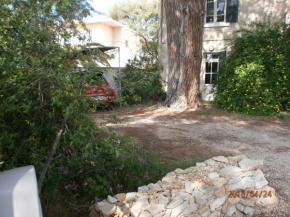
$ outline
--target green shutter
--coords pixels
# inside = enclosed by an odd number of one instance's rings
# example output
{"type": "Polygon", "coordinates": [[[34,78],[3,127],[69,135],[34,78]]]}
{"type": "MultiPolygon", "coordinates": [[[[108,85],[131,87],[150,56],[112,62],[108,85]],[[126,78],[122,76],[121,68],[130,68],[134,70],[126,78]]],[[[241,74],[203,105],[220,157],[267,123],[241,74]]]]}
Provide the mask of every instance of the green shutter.
{"type": "Polygon", "coordinates": [[[238,12],[239,4],[239,0],[227,0],[226,17],[226,22],[238,22],[238,12]]]}

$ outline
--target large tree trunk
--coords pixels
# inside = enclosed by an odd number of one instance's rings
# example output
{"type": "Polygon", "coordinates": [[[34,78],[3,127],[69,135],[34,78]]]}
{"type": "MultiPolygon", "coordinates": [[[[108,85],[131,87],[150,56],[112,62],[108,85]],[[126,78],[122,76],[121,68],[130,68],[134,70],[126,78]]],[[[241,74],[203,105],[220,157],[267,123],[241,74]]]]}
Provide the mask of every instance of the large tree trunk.
{"type": "Polygon", "coordinates": [[[168,56],[169,64],[167,97],[166,100],[166,104],[171,107],[182,108],[193,108],[198,106],[199,102],[199,95],[200,72],[202,57],[202,51],[203,31],[206,0],[163,0],[163,6],[165,10],[167,29],[168,56]]]}

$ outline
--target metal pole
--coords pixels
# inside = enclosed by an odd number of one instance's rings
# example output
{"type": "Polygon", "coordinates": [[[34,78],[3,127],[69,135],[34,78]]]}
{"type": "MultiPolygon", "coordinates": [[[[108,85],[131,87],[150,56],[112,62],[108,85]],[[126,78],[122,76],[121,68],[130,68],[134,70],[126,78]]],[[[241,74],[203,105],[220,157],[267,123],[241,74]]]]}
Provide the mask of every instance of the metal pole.
{"type": "Polygon", "coordinates": [[[119,91],[120,99],[120,109],[122,106],[122,87],[121,78],[120,63],[120,47],[118,47],[119,59],[119,73],[118,71],[119,75],[119,90],[120,92],[119,91]]]}

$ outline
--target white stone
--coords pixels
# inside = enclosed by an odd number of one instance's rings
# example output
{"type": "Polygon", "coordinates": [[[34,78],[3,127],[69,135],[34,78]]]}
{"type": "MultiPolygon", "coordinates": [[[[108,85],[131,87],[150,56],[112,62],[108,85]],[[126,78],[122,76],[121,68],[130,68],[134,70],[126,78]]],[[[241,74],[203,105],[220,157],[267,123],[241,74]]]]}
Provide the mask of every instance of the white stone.
{"type": "Polygon", "coordinates": [[[249,216],[252,216],[254,214],[255,210],[254,208],[249,207],[245,207],[243,211],[243,212],[249,216]]]}
{"type": "Polygon", "coordinates": [[[225,195],[226,193],[225,187],[223,186],[219,188],[214,191],[215,196],[217,197],[221,197],[225,195]]]}
{"type": "Polygon", "coordinates": [[[231,207],[227,207],[226,216],[230,216],[228,217],[233,216],[234,212],[235,214],[236,208],[235,206],[229,206],[231,207]]]}
{"type": "MultiPolygon", "coordinates": [[[[278,199],[272,191],[272,196],[270,197],[266,197],[264,198],[263,196],[262,197],[257,199],[256,204],[257,205],[264,207],[277,205],[279,201],[278,199]]],[[[267,191],[267,195],[269,192],[270,191],[267,191]]],[[[264,192],[263,190],[262,196],[263,195],[264,192]]]]}
{"type": "Polygon", "coordinates": [[[214,191],[212,191],[206,194],[203,194],[201,198],[199,199],[202,200],[206,200],[214,196],[214,191]]]}
{"type": "Polygon", "coordinates": [[[150,190],[148,186],[144,185],[146,186],[142,186],[138,187],[138,192],[145,193],[146,193],[150,190]]]}
{"type": "Polygon", "coordinates": [[[183,203],[183,200],[179,198],[176,198],[172,200],[167,207],[168,209],[172,209],[177,207],[178,206],[183,203]]]}
{"type": "Polygon", "coordinates": [[[177,207],[173,209],[172,208],[171,216],[169,217],[176,217],[180,215],[184,209],[188,206],[188,202],[183,202],[182,204],[177,207]]]}
{"type": "Polygon", "coordinates": [[[140,206],[145,204],[148,205],[149,204],[147,196],[142,196],[144,197],[140,197],[135,200],[135,204],[137,205],[141,205],[140,206]]]}
{"type": "Polygon", "coordinates": [[[236,207],[239,211],[243,212],[244,208],[244,206],[242,204],[238,203],[235,205],[236,207]]]}
{"type": "Polygon", "coordinates": [[[107,196],[107,201],[112,204],[116,203],[118,200],[115,198],[111,196],[107,196]]]}
{"type": "Polygon", "coordinates": [[[174,182],[176,178],[176,174],[173,172],[168,173],[164,178],[162,178],[163,183],[164,181],[169,183],[174,182]]]}
{"type": "Polygon", "coordinates": [[[203,162],[197,162],[196,165],[198,167],[206,167],[206,164],[203,162]]]}
{"type": "Polygon", "coordinates": [[[242,172],[240,176],[239,177],[239,178],[251,176],[254,176],[255,172],[256,171],[244,171],[246,172],[242,172]]]}
{"type": "Polygon", "coordinates": [[[164,216],[162,217],[170,217],[172,210],[173,209],[167,209],[164,216]]]}
{"type": "Polygon", "coordinates": [[[171,197],[174,198],[175,198],[178,192],[178,190],[177,189],[173,189],[172,191],[171,189],[171,197]]]}
{"type": "Polygon", "coordinates": [[[219,156],[217,157],[213,157],[213,160],[225,163],[228,163],[229,162],[227,158],[223,156],[219,156]]]}
{"type": "Polygon", "coordinates": [[[267,185],[268,185],[268,181],[266,180],[262,171],[261,170],[257,170],[257,172],[256,170],[254,175],[255,187],[254,185],[255,189],[259,189],[267,185]]]}
{"type": "Polygon", "coordinates": [[[109,215],[113,214],[116,210],[116,206],[113,204],[111,204],[107,202],[99,202],[97,205],[97,209],[101,211],[104,215],[109,215]]]}
{"type": "Polygon", "coordinates": [[[224,178],[216,178],[213,182],[214,186],[218,188],[219,188],[227,183],[227,180],[224,178]]]}
{"type": "Polygon", "coordinates": [[[177,179],[182,180],[188,179],[186,177],[186,176],[179,175],[178,177],[177,175],[177,179]]]}
{"type": "Polygon", "coordinates": [[[201,217],[208,217],[211,213],[209,208],[207,208],[202,212],[201,217]]]}
{"type": "Polygon", "coordinates": [[[212,172],[208,174],[208,178],[211,180],[218,178],[219,178],[219,174],[215,172],[212,172]]]}
{"type": "Polygon", "coordinates": [[[131,193],[127,193],[126,196],[126,201],[129,202],[133,201],[137,194],[136,192],[129,192],[131,193]]]}
{"type": "Polygon", "coordinates": [[[182,215],[189,215],[196,211],[197,211],[198,207],[197,209],[196,203],[195,205],[194,203],[189,205],[183,210],[182,215]]]}
{"type": "Polygon", "coordinates": [[[263,162],[264,161],[260,160],[244,159],[239,162],[239,165],[242,171],[247,171],[259,169],[263,167],[263,162]]]}
{"type": "Polygon", "coordinates": [[[210,206],[210,208],[212,212],[216,210],[215,209],[219,207],[224,204],[226,199],[226,194],[225,196],[215,199],[214,201],[210,206]]]}
{"type": "Polygon", "coordinates": [[[195,187],[194,183],[190,182],[186,182],[185,184],[185,188],[186,192],[192,194],[193,191],[195,187]]]}
{"type": "Polygon", "coordinates": [[[184,170],[179,168],[174,171],[174,172],[178,174],[183,174],[188,173],[184,170]]]}
{"type": "Polygon", "coordinates": [[[203,195],[203,191],[202,193],[199,189],[195,188],[193,192],[193,196],[197,199],[201,198],[203,195]]]}
{"type": "Polygon", "coordinates": [[[204,162],[207,164],[207,165],[212,166],[216,164],[217,162],[212,159],[209,159],[204,162]]]}
{"type": "Polygon", "coordinates": [[[228,179],[227,184],[227,185],[231,185],[239,182],[241,179],[239,176],[238,178],[228,179]]]}
{"type": "Polygon", "coordinates": [[[212,186],[206,185],[205,183],[198,181],[196,181],[194,182],[195,188],[197,188],[204,194],[206,194],[214,190],[214,187],[212,186]]]}
{"type": "Polygon", "coordinates": [[[195,200],[194,196],[192,194],[189,199],[189,204],[193,204],[195,200]]]}
{"type": "Polygon", "coordinates": [[[192,194],[189,194],[185,192],[179,192],[178,194],[177,192],[177,197],[180,198],[185,201],[189,201],[189,199],[191,195],[192,194]]]}
{"type": "Polygon", "coordinates": [[[184,170],[187,172],[191,172],[195,170],[195,167],[191,167],[184,170]]]}
{"type": "Polygon", "coordinates": [[[164,211],[165,211],[165,209],[164,205],[158,204],[156,205],[149,205],[148,207],[148,211],[154,216],[164,211]]]}
{"type": "Polygon", "coordinates": [[[242,160],[242,159],[246,159],[248,157],[245,155],[237,155],[239,156],[229,157],[228,156],[228,160],[231,161],[238,162],[242,160]]]}
{"type": "Polygon", "coordinates": [[[162,181],[165,182],[171,183],[175,181],[176,177],[177,176],[164,176],[166,177],[162,178],[162,181]]]}
{"type": "Polygon", "coordinates": [[[160,204],[167,204],[169,202],[169,198],[162,195],[158,195],[158,198],[157,196],[159,203],[160,204]]]}
{"type": "Polygon", "coordinates": [[[121,193],[113,196],[116,198],[117,198],[118,201],[123,203],[126,198],[126,194],[125,193],[121,193]]]}
{"type": "Polygon", "coordinates": [[[223,175],[227,177],[225,178],[232,178],[240,176],[242,172],[241,169],[241,168],[233,166],[229,166],[227,167],[226,167],[221,170],[220,169],[219,175],[221,176],[223,175]]]}
{"type": "Polygon", "coordinates": [[[162,212],[161,212],[158,214],[153,217],[164,217],[165,213],[167,212],[164,211],[162,212]]]}
{"type": "Polygon", "coordinates": [[[245,177],[243,178],[238,182],[232,185],[230,185],[229,190],[242,190],[253,187],[254,185],[254,180],[250,177],[245,177]]]}
{"type": "Polygon", "coordinates": [[[160,191],[163,189],[159,186],[161,185],[151,183],[147,186],[151,189],[149,190],[160,191]]]}
{"type": "Polygon", "coordinates": [[[141,217],[152,217],[152,216],[149,212],[145,211],[142,211],[140,215],[138,216],[141,217]]]}
{"type": "Polygon", "coordinates": [[[212,213],[208,216],[211,217],[218,217],[218,212],[217,213],[216,211],[212,213]]]}
{"type": "Polygon", "coordinates": [[[241,198],[240,202],[238,202],[245,206],[247,206],[254,207],[256,203],[257,199],[258,198],[253,197],[255,198],[241,198]]]}
{"type": "Polygon", "coordinates": [[[242,212],[237,209],[235,213],[235,217],[244,217],[245,216],[243,212],[242,212]]]}
{"type": "Polygon", "coordinates": [[[257,215],[261,214],[261,211],[259,207],[255,206],[255,210],[254,214],[257,215]]]}
{"type": "Polygon", "coordinates": [[[143,210],[142,211],[141,206],[137,205],[133,205],[130,210],[132,216],[135,217],[139,217],[143,210]]]}

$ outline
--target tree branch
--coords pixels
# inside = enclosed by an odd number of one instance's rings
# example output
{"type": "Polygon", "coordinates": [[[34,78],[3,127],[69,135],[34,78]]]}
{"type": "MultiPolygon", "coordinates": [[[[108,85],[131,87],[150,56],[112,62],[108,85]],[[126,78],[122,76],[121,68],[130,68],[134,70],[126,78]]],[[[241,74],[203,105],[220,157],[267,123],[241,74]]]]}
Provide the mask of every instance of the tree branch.
{"type": "Polygon", "coordinates": [[[67,115],[62,122],[61,126],[57,133],[48,158],[40,175],[38,182],[38,188],[39,194],[41,193],[42,185],[47,171],[53,159],[53,155],[55,154],[57,147],[59,144],[60,139],[63,133],[65,125],[69,118],[69,115],[67,115]]]}

